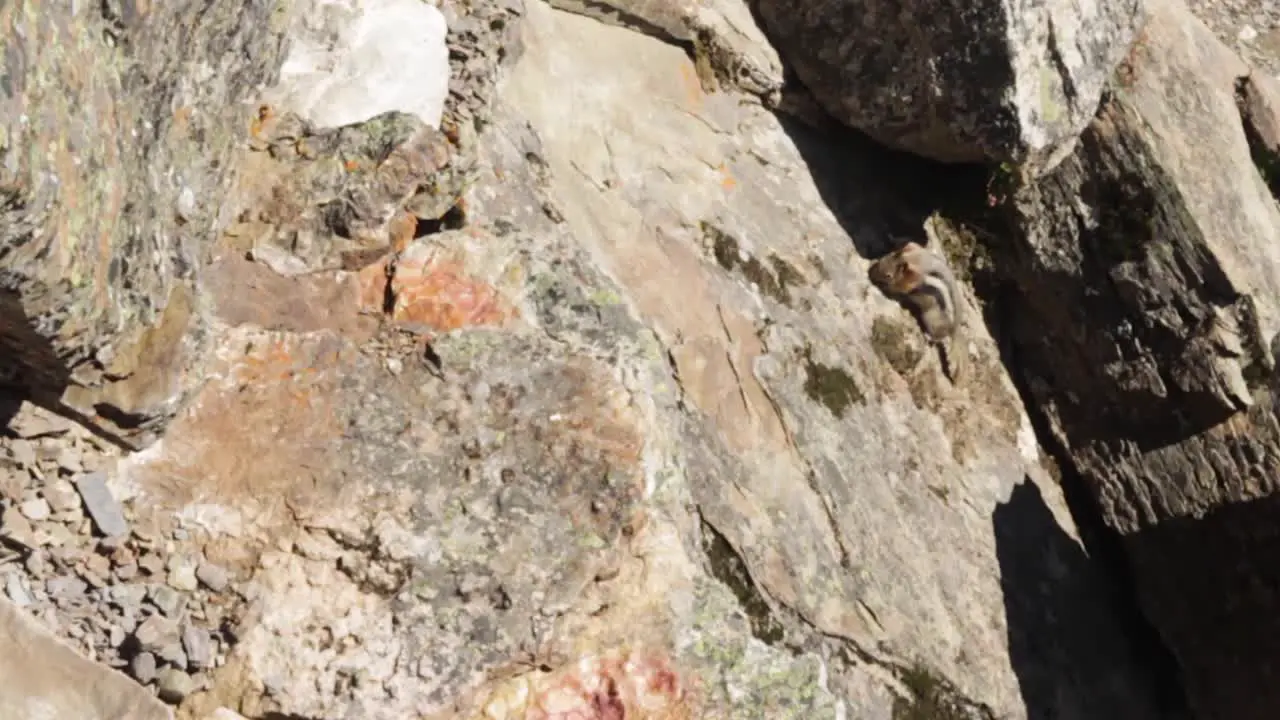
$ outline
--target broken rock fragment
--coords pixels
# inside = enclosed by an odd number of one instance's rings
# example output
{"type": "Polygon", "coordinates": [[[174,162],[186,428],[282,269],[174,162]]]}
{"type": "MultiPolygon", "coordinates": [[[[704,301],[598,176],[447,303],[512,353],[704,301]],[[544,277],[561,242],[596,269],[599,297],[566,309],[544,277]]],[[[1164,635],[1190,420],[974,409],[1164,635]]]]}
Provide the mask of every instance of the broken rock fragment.
{"type": "Polygon", "coordinates": [[[944,162],[1015,161],[1051,168],[1094,116],[1106,81],[1128,52],[1139,27],[1140,0],[1085,4],[1052,0],[1024,3],[996,0],[963,3],[831,0],[760,0],[758,8],[775,45],[823,107],[836,118],[887,145],[944,162]]]}
{"type": "Polygon", "coordinates": [[[102,534],[109,537],[124,535],[129,532],[129,526],[120,504],[114,497],[106,484],[104,473],[97,472],[82,476],[76,482],[76,486],[95,525],[102,534]]]}

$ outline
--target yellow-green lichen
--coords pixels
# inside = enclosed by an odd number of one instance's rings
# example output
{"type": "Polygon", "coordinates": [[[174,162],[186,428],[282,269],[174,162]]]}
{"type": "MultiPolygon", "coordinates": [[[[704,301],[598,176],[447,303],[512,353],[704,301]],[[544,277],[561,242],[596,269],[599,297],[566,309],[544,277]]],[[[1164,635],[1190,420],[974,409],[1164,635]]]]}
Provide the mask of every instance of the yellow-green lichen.
{"type": "Polygon", "coordinates": [[[973,716],[964,710],[966,704],[954,689],[944,680],[927,668],[917,665],[904,670],[899,678],[911,693],[911,697],[898,697],[894,703],[892,713],[893,720],[969,720],[973,716]]]}
{"type": "Polygon", "coordinates": [[[882,316],[874,319],[872,324],[871,341],[873,351],[890,365],[899,375],[906,376],[917,367],[923,356],[923,351],[917,344],[910,341],[903,324],[882,316]]]}
{"type": "Polygon", "coordinates": [[[604,289],[596,289],[590,294],[589,299],[592,304],[601,307],[619,305],[623,304],[622,298],[616,293],[610,290],[604,289]]]}
{"type": "Polygon", "coordinates": [[[745,563],[728,540],[709,524],[703,522],[702,546],[715,577],[727,586],[737,598],[748,618],[754,635],[767,644],[776,644],[784,638],[784,628],[773,616],[772,610],[756,588],[745,563]]]}
{"type": "Polygon", "coordinates": [[[809,398],[823,405],[838,418],[841,418],[851,405],[865,402],[865,395],[850,375],[839,368],[828,366],[812,359],[811,348],[806,348],[804,353],[805,375],[804,389],[809,398]]]}
{"type": "Polygon", "coordinates": [[[747,280],[757,286],[762,293],[780,303],[791,304],[790,288],[804,284],[803,275],[790,264],[776,255],[770,255],[768,259],[773,269],[757,258],[743,253],[737,240],[730,235],[706,222],[700,224],[704,240],[710,247],[713,256],[721,267],[729,271],[737,271],[747,280]]]}

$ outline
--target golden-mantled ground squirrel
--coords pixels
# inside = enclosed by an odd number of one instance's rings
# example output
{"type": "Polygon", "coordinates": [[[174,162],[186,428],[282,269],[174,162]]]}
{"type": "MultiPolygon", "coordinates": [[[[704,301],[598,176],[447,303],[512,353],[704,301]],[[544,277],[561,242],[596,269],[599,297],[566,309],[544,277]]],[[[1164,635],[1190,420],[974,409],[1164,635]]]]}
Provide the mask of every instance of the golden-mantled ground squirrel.
{"type": "Polygon", "coordinates": [[[930,250],[914,242],[907,243],[873,263],[868,272],[869,278],[882,292],[913,310],[929,340],[943,349],[944,370],[953,381],[955,369],[949,341],[962,323],[962,299],[954,274],[942,258],[930,250]]]}

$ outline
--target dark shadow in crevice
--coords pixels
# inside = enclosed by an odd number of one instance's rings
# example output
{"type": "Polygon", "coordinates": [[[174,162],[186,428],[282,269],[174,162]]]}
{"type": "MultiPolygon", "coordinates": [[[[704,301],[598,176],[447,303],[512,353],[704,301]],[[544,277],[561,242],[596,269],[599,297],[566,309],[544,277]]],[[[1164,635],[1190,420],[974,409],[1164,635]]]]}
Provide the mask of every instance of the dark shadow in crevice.
{"type": "MultiPolygon", "coordinates": [[[[1280,200],[1280,152],[1268,142],[1268,130],[1274,133],[1270,126],[1270,119],[1267,115],[1267,108],[1260,91],[1256,89],[1250,76],[1236,77],[1235,86],[1235,97],[1242,128],[1245,134],[1253,163],[1266,184],[1273,198],[1280,200]]],[[[1270,139],[1273,143],[1278,138],[1271,136],[1270,139]]]]}
{"type": "Polygon", "coordinates": [[[16,293],[0,290],[0,436],[12,435],[11,424],[25,401],[77,424],[106,441],[128,451],[137,449],[131,442],[96,423],[84,413],[68,406],[61,399],[70,383],[70,373],[48,339],[35,330],[33,322],[26,315],[21,298],[16,293]]]}
{"type": "Polygon", "coordinates": [[[36,331],[31,318],[27,317],[21,297],[16,292],[0,290],[0,428],[7,429],[24,401],[30,401],[60,415],[48,399],[61,397],[70,380],[70,374],[47,338],[36,331]]]}
{"type": "Polygon", "coordinates": [[[413,238],[418,239],[449,230],[458,230],[464,228],[467,223],[466,213],[460,205],[454,205],[444,215],[437,219],[418,219],[415,228],[413,238]]]}
{"type": "Polygon", "coordinates": [[[7,429],[11,421],[18,413],[25,398],[20,390],[0,387],[0,428],[7,429]]]}
{"type": "Polygon", "coordinates": [[[984,186],[987,173],[985,167],[972,165],[949,165],[928,160],[912,154],[887,148],[857,130],[846,128],[820,130],[785,114],[777,114],[780,124],[799,152],[823,201],[848,235],[859,255],[869,259],[877,258],[895,248],[901,237],[924,244],[923,225],[928,216],[941,208],[970,200],[971,188],[984,186]]]}
{"type": "Polygon", "coordinates": [[[1195,716],[1208,720],[1272,720],[1280,707],[1280,618],[1276,611],[1280,588],[1280,497],[1274,494],[1255,500],[1222,505],[1200,517],[1170,518],[1125,538],[1125,545],[1144,591],[1144,606],[1155,623],[1180,640],[1186,655],[1182,658],[1189,696],[1193,699],[1195,716]]]}
{"type": "Polygon", "coordinates": [[[1116,582],[1114,568],[1097,558],[1063,530],[1047,506],[1037,486],[1029,479],[1015,487],[1008,501],[996,507],[992,517],[1005,609],[1010,658],[1030,720],[1121,718],[1136,720],[1167,720],[1188,718],[1176,667],[1125,588],[1116,582]]]}

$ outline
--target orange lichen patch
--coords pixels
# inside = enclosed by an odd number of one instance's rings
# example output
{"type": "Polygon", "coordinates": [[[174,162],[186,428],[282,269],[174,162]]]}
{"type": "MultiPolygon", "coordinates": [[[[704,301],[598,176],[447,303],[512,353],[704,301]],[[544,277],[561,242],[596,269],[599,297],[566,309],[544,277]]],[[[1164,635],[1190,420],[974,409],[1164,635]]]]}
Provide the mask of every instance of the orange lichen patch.
{"type": "Polygon", "coordinates": [[[276,119],[276,114],[270,106],[265,104],[259,106],[254,116],[249,125],[249,133],[252,138],[257,139],[262,139],[272,120],[276,119]]]}
{"type": "Polygon", "coordinates": [[[397,265],[391,283],[391,289],[394,296],[393,319],[399,323],[421,325],[443,331],[475,326],[501,326],[518,312],[492,285],[468,276],[460,264],[433,255],[424,261],[405,258],[397,265]]]}
{"type": "Polygon", "coordinates": [[[474,720],[684,720],[695,717],[690,694],[664,654],[639,651],[586,657],[571,665],[550,673],[531,673],[507,682],[488,697],[474,720]]]}
{"type": "Polygon", "coordinates": [[[306,507],[325,498],[332,499],[341,487],[340,459],[336,455],[345,427],[335,401],[337,385],[352,348],[333,336],[296,337],[276,333],[244,331],[234,353],[229,351],[214,361],[215,378],[204,386],[186,411],[173,420],[157,456],[141,463],[130,472],[156,502],[173,508],[193,502],[218,503],[253,515],[272,516],[288,508],[306,507]]]}
{"type": "Polygon", "coordinates": [[[410,212],[400,210],[391,220],[388,224],[387,232],[390,245],[395,252],[402,252],[414,238],[417,231],[418,219],[410,212]]]}
{"type": "Polygon", "coordinates": [[[382,261],[366,266],[356,274],[356,279],[359,290],[358,304],[360,311],[380,313],[384,311],[387,291],[389,281],[388,272],[388,261],[384,258],[382,261]]]}
{"type": "Polygon", "coordinates": [[[355,172],[361,169],[361,163],[357,160],[353,159],[349,159],[344,162],[343,168],[348,172],[355,172]]]}
{"type": "Polygon", "coordinates": [[[737,182],[727,165],[721,164],[719,168],[719,171],[721,175],[721,182],[722,188],[726,191],[732,191],[736,186],[737,182]]]}
{"type": "Polygon", "coordinates": [[[691,106],[696,107],[700,107],[703,101],[704,93],[700,79],[695,65],[689,61],[681,62],[680,68],[682,85],[685,89],[686,99],[691,106]]]}
{"type": "Polygon", "coordinates": [[[179,137],[187,135],[194,110],[192,106],[186,105],[177,109],[173,115],[173,123],[171,129],[171,134],[179,137]]]}

